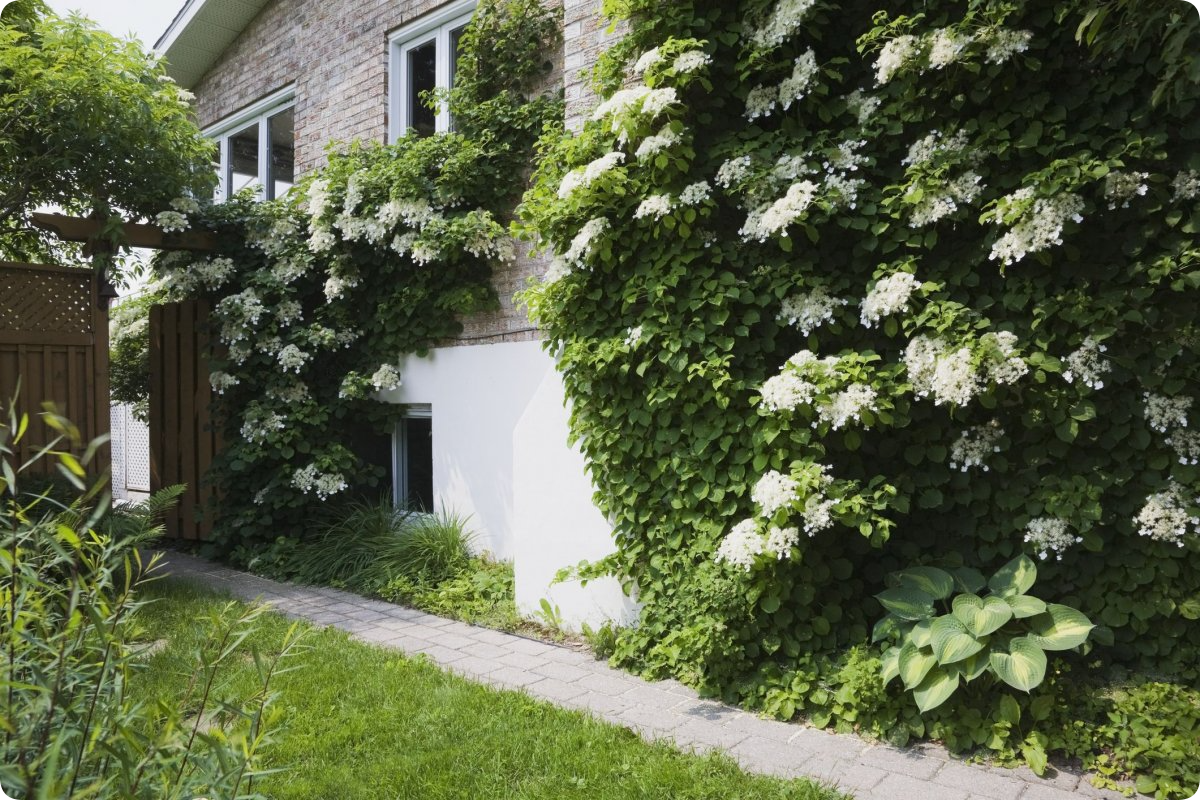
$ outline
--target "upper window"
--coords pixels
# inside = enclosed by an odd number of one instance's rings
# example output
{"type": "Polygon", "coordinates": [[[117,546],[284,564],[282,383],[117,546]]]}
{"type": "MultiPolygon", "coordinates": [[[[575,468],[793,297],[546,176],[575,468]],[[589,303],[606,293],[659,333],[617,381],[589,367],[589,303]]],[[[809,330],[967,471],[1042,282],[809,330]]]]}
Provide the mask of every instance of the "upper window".
{"type": "Polygon", "coordinates": [[[215,200],[219,202],[246,188],[254,189],[261,199],[271,200],[285,195],[295,182],[294,125],[294,93],[289,89],[264,99],[238,114],[206,130],[204,134],[218,142],[218,162],[215,166],[219,177],[215,200]]]}
{"type": "Polygon", "coordinates": [[[411,130],[422,136],[452,130],[452,121],[446,108],[432,109],[423,102],[424,92],[452,87],[462,31],[470,20],[476,0],[462,0],[450,4],[395,32],[389,37],[390,55],[389,141],[394,141],[411,130]]]}

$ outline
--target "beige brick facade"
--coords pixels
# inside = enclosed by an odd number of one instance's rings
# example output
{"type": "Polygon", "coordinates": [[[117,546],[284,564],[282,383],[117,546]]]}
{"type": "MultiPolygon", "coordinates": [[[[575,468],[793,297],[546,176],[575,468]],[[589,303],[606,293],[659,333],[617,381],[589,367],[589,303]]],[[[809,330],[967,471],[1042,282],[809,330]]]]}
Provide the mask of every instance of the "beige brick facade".
{"type": "MultiPolygon", "coordinates": [[[[298,174],[322,165],[327,143],[354,139],[385,142],[388,126],[388,35],[445,4],[445,0],[272,0],[246,28],[194,88],[198,124],[206,128],[290,84],[295,88],[295,153],[298,174]]],[[[599,18],[600,0],[565,0],[564,52],[557,55],[553,83],[566,86],[568,123],[579,125],[595,102],[585,74],[608,39],[599,18]]],[[[493,282],[500,300],[499,310],[464,318],[463,344],[538,339],[522,307],[513,302],[512,295],[524,287],[530,276],[545,272],[545,262],[524,257],[494,273],[493,282]]]]}

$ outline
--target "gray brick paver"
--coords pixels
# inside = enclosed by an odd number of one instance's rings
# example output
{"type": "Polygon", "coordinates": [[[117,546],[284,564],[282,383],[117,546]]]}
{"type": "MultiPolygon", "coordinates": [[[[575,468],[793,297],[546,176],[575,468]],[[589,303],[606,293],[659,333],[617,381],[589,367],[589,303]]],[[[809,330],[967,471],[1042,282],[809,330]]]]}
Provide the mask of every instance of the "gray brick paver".
{"type": "Polygon", "coordinates": [[[1051,770],[1044,779],[1027,770],[980,766],[957,761],[938,745],[921,745],[904,750],[792,724],[763,719],[713,701],[700,699],[696,691],[674,680],[651,682],[609,667],[586,652],[484,628],[328,588],[282,584],[231,570],[182,554],[169,553],[164,572],[241,597],[267,603],[286,616],[334,626],[374,645],[394,648],[411,657],[422,656],[474,682],[506,689],[517,689],[561,706],[581,710],[634,730],[649,740],[667,738],[683,749],[723,749],[750,771],[790,778],[809,777],[853,794],[857,800],[1069,800],[1076,797],[1120,798],[1120,793],[1092,788],[1086,777],[1051,770]]]}

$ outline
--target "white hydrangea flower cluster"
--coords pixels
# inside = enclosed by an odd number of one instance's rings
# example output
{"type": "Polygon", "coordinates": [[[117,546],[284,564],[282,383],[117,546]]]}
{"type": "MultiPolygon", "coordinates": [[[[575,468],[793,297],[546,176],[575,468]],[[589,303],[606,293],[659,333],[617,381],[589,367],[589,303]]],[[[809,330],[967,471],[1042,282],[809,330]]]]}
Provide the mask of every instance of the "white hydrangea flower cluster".
{"type": "Polygon", "coordinates": [[[681,205],[688,206],[695,206],[708,200],[711,195],[711,187],[707,181],[700,181],[689,185],[682,190],[678,198],[681,205]]]}
{"type": "Polygon", "coordinates": [[[1187,466],[1193,466],[1200,465],[1200,431],[1183,429],[1177,429],[1163,441],[1174,450],[1180,464],[1187,466]]]}
{"type": "Polygon", "coordinates": [[[794,102],[802,99],[809,91],[818,72],[818,67],[815,52],[810,48],[794,60],[793,73],[778,86],[757,86],[748,93],[744,115],[751,121],[770,115],[778,104],[786,112],[794,102]]]}
{"type": "Polygon", "coordinates": [[[817,286],[809,291],[790,296],[783,301],[778,319],[789,325],[796,326],[805,337],[826,322],[832,321],[835,309],[848,304],[848,300],[833,297],[822,287],[817,286]]]}
{"type": "Polygon", "coordinates": [[[982,192],[982,176],[973,171],[968,171],[945,184],[945,192],[935,192],[926,187],[922,199],[913,207],[910,218],[910,227],[917,228],[935,223],[957,211],[960,204],[968,204],[977,199],[982,192]]]}
{"type": "Polygon", "coordinates": [[[759,85],[751,89],[747,95],[744,116],[750,121],[770,115],[778,103],[779,96],[778,87],[759,85]]]}
{"type": "Polygon", "coordinates": [[[879,279],[861,303],[860,321],[863,326],[870,328],[887,316],[908,310],[911,297],[921,284],[913,274],[906,272],[897,272],[879,279]]]}
{"type": "Polygon", "coordinates": [[[224,394],[225,391],[239,384],[239,379],[235,376],[222,371],[215,371],[210,373],[209,380],[212,389],[219,394],[224,394]]]}
{"type": "Polygon", "coordinates": [[[838,430],[860,420],[864,411],[874,411],[878,392],[872,387],[866,384],[856,383],[828,397],[829,402],[818,405],[818,416],[821,421],[829,424],[832,430],[838,430]]]}
{"type": "Polygon", "coordinates": [[[1024,540],[1034,547],[1040,560],[1046,560],[1051,552],[1055,553],[1056,560],[1061,561],[1064,552],[1071,547],[1082,542],[1082,537],[1071,534],[1068,520],[1056,517],[1040,517],[1032,519],[1027,525],[1024,540]]]}
{"type": "Polygon", "coordinates": [[[268,255],[277,256],[284,254],[290,246],[298,231],[295,223],[290,216],[274,219],[269,226],[264,229],[253,231],[247,235],[247,243],[268,255]]]}
{"type": "Polygon", "coordinates": [[[780,45],[797,31],[815,4],[817,0],[778,0],[767,19],[760,25],[749,30],[752,44],[757,48],[772,49],[780,45]]]}
{"type": "Polygon", "coordinates": [[[680,54],[675,60],[672,65],[672,69],[678,74],[688,74],[704,68],[711,63],[711,57],[700,50],[691,50],[680,54]]]}
{"type": "MultiPolygon", "coordinates": [[[[1077,194],[1065,193],[1054,197],[1036,199],[1031,209],[1024,211],[1009,231],[1004,234],[993,244],[989,258],[1010,265],[1023,259],[1027,254],[1040,251],[1056,245],[1061,245],[1063,228],[1067,220],[1071,219],[1078,223],[1082,222],[1083,200],[1077,194]]],[[[1014,202],[1026,200],[1032,196],[1032,189],[1022,189],[999,202],[992,216],[995,221],[1002,222],[1003,217],[1014,202]]]]}
{"type": "Polygon", "coordinates": [[[963,35],[951,28],[942,28],[934,31],[929,37],[929,52],[928,56],[929,66],[935,69],[941,69],[957,61],[964,51],[972,42],[972,37],[963,35]]]}
{"type": "Polygon", "coordinates": [[[751,156],[744,155],[726,160],[718,169],[714,182],[723,188],[728,189],[743,183],[750,175],[753,162],[751,156]]]}
{"type": "Polygon", "coordinates": [[[837,501],[815,493],[807,498],[802,514],[804,521],[804,531],[811,537],[821,530],[827,529],[833,525],[833,518],[832,513],[837,501]]]}
{"type": "Polygon", "coordinates": [[[155,217],[155,224],[165,233],[179,232],[186,231],[189,227],[189,221],[187,216],[179,212],[170,210],[159,212],[155,217]]]}
{"type": "Polygon", "coordinates": [[[800,531],[795,527],[781,528],[777,526],[770,526],[765,544],[765,552],[774,553],[779,560],[789,557],[792,549],[798,544],[800,531]]]}
{"type": "Polygon", "coordinates": [[[1102,354],[1107,351],[1107,347],[1089,335],[1079,348],[1064,358],[1066,369],[1063,373],[1063,379],[1072,384],[1078,379],[1080,383],[1096,391],[1104,387],[1103,377],[1112,370],[1111,364],[1102,354]]]}
{"type": "Polygon", "coordinates": [[[590,253],[596,239],[610,228],[611,224],[606,217],[596,217],[585,223],[573,239],[562,259],[568,264],[582,264],[584,260],[590,253]]]}
{"type": "Polygon", "coordinates": [[[1182,200],[1190,200],[1200,196],[1200,172],[1193,170],[1187,170],[1178,172],[1172,182],[1173,193],[1173,202],[1178,202],[1182,200]]]}
{"type": "Polygon", "coordinates": [[[656,220],[660,219],[670,213],[673,207],[673,202],[670,196],[666,194],[656,194],[643,199],[634,213],[635,220],[650,217],[656,220]]]}
{"type": "Polygon", "coordinates": [[[270,271],[271,277],[282,286],[287,286],[309,271],[311,256],[305,255],[276,260],[272,265],[270,271]]]}
{"type": "Polygon", "coordinates": [[[314,181],[309,185],[306,197],[306,209],[308,214],[314,221],[324,215],[328,208],[331,198],[330,185],[328,179],[319,179],[314,181]]]}
{"type": "Polygon", "coordinates": [[[882,103],[882,99],[873,95],[869,95],[862,89],[856,89],[844,98],[848,109],[857,119],[860,125],[865,124],[876,112],[882,103]]]}
{"type": "MultiPolygon", "coordinates": [[[[1173,543],[1182,548],[1190,527],[1193,533],[1200,532],[1200,519],[1190,514],[1188,508],[1189,502],[1182,487],[1172,479],[1165,490],[1149,496],[1134,521],[1138,528],[1139,535],[1165,543],[1173,543]]],[[[1196,501],[1193,497],[1190,505],[1195,505],[1196,501]]]]}
{"type": "Polygon", "coordinates": [[[634,115],[646,116],[653,118],[679,102],[677,90],[672,87],[650,89],[647,85],[619,90],[599,104],[593,112],[592,119],[599,120],[610,117],[610,131],[617,135],[618,141],[622,146],[627,142],[630,134],[627,117],[634,115]]]}
{"type": "Polygon", "coordinates": [[[917,397],[933,397],[935,404],[966,405],[981,390],[981,383],[973,364],[972,354],[969,348],[963,347],[951,350],[942,340],[919,334],[912,339],[907,347],[904,359],[909,381],[917,397]]]}
{"type": "Polygon", "coordinates": [[[775,235],[787,236],[787,228],[803,216],[816,197],[819,186],[811,181],[805,180],[792,185],[784,196],[763,209],[751,212],[740,232],[744,239],[764,241],[769,237],[775,235]]]}
{"type": "Polygon", "coordinates": [[[1182,395],[1169,397],[1155,393],[1145,392],[1144,397],[1144,416],[1151,428],[1160,433],[1168,433],[1173,428],[1188,428],[1188,413],[1194,402],[1194,397],[1182,395]]]}
{"type": "Polygon", "coordinates": [[[911,145],[906,156],[900,163],[915,166],[931,163],[937,157],[954,156],[964,153],[967,149],[969,142],[966,132],[961,130],[957,131],[951,136],[946,136],[940,131],[935,129],[928,134],[911,145]]]}
{"type": "Polygon", "coordinates": [[[979,467],[985,472],[990,470],[985,460],[991,455],[1001,451],[999,441],[1006,434],[996,419],[985,425],[971,427],[963,431],[959,439],[952,443],[950,453],[949,466],[965,473],[973,467],[979,467]]]}
{"type": "Polygon", "coordinates": [[[297,405],[304,402],[309,399],[310,395],[307,385],[302,381],[297,379],[290,382],[287,386],[280,388],[273,388],[268,390],[268,395],[273,398],[289,406],[297,405]]]}
{"type": "Polygon", "coordinates": [[[376,391],[389,391],[394,390],[400,387],[402,383],[400,372],[396,366],[392,364],[382,364],[373,374],[369,380],[376,391]]]}
{"type": "Polygon", "coordinates": [[[337,242],[337,237],[330,228],[322,225],[314,228],[311,232],[308,242],[308,246],[311,252],[316,253],[328,252],[337,242]]]}
{"type": "Polygon", "coordinates": [[[276,336],[272,336],[261,340],[256,344],[256,349],[265,354],[270,356],[274,356],[283,348],[283,343],[280,337],[276,336]]]}
{"type": "Polygon", "coordinates": [[[558,190],[558,195],[561,200],[569,198],[577,191],[588,187],[603,175],[619,165],[625,160],[625,154],[621,152],[611,152],[592,161],[584,167],[574,169],[565,175],[558,190]]]}
{"type": "Polygon", "coordinates": [[[982,344],[993,346],[996,357],[989,358],[985,364],[987,378],[996,384],[1013,384],[1029,373],[1028,365],[1016,352],[1018,337],[1013,332],[1001,331],[987,334],[982,338],[982,344]]]}
{"type": "Polygon", "coordinates": [[[240,432],[243,439],[252,444],[263,444],[275,433],[286,429],[286,417],[272,411],[266,411],[256,403],[251,403],[244,417],[240,432]]]}
{"type": "Polygon", "coordinates": [[[642,54],[636,62],[633,68],[633,75],[640,76],[659,62],[662,58],[662,54],[659,47],[655,47],[642,54]]]}
{"type": "Polygon", "coordinates": [[[348,488],[342,473],[322,473],[315,463],[307,466],[293,474],[290,484],[305,494],[315,493],[321,501],[348,488]]]}
{"type": "Polygon", "coordinates": [[[632,349],[636,347],[641,341],[643,334],[643,329],[641,325],[639,325],[628,329],[624,342],[625,346],[632,349]]]}
{"type": "Polygon", "coordinates": [[[297,321],[303,320],[303,311],[301,303],[295,300],[284,300],[277,304],[275,315],[276,319],[280,325],[285,326],[297,321]]]}
{"type": "Polygon", "coordinates": [[[769,519],[779,510],[791,505],[798,499],[797,494],[798,483],[794,478],[777,471],[769,471],[762,476],[751,490],[751,499],[761,508],[762,516],[769,519]]]}
{"type": "Polygon", "coordinates": [[[840,360],[833,355],[819,360],[816,355],[808,350],[803,350],[791,357],[779,374],[765,381],[760,390],[764,405],[770,412],[791,411],[801,405],[811,405],[818,394],[818,387],[808,379],[804,373],[810,373],[815,377],[825,376],[837,366],[840,360]]]}
{"type": "Polygon", "coordinates": [[[310,360],[311,356],[303,351],[294,344],[290,344],[280,349],[277,359],[284,372],[294,372],[298,374],[306,363],[310,360]]]}
{"type": "Polygon", "coordinates": [[[236,267],[232,259],[223,257],[200,260],[193,264],[190,270],[190,274],[196,283],[201,284],[210,289],[215,289],[224,285],[236,271],[236,267]]]}
{"type": "Polygon", "coordinates": [[[756,557],[764,552],[765,542],[758,530],[757,522],[753,519],[746,519],[734,526],[722,540],[715,556],[715,561],[719,563],[723,562],[735,567],[739,567],[749,571],[754,564],[756,557]]]}
{"type": "Polygon", "coordinates": [[[1032,39],[1032,32],[1027,30],[1017,30],[1000,27],[991,30],[984,40],[987,44],[986,61],[992,64],[1003,64],[1012,58],[1015,54],[1027,51],[1032,39]]]}
{"type": "Polygon", "coordinates": [[[679,143],[683,138],[668,125],[664,125],[657,133],[643,139],[635,152],[635,157],[639,160],[644,160],[668,149],[679,143]]]}
{"type": "Polygon", "coordinates": [[[341,276],[331,275],[325,282],[323,290],[327,300],[332,301],[344,296],[347,290],[357,285],[357,280],[349,279],[341,276]]]}
{"type": "Polygon", "coordinates": [[[192,215],[200,213],[201,209],[200,203],[192,197],[178,197],[169,202],[172,209],[182,214],[188,215],[192,215]]]}
{"type": "Polygon", "coordinates": [[[223,322],[220,339],[228,345],[248,338],[251,328],[257,325],[259,318],[267,311],[254,289],[248,288],[239,293],[227,296],[218,302],[214,310],[217,316],[223,322]]]}
{"type": "Polygon", "coordinates": [[[894,38],[888,41],[881,50],[875,64],[876,81],[878,85],[886,84],[902,69],[920,53],[919,40],[913,35],[905,34],[894,38]]]}
{"type": "Polygon", "coordinates": [[[1150,175],[1145,172],[1132,172],[1112,171],[1105,177],[1105,196],[1109,201],[1109,210],[1117,209],[1119,203],[1121,208],[1128,208],[1132,199],[1138,196],[1146,196],[1149,187],[1146,182],[1150,175]]]}

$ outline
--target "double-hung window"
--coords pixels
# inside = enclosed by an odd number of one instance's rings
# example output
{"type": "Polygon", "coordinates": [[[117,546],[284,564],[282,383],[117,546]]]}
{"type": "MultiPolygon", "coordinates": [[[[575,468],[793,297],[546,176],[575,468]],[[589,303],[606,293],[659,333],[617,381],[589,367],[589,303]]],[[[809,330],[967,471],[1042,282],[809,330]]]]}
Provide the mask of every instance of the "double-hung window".
{"type": "Polygon", "coordinates": [[[218,161],[215,165],[219,178],[215,200],[220,202],[247,188],[255,190],[261,199],[269,200],[281,197],[291,188],[295,180],[294,136],[295,132],[294,105],[294,89],[288,88],[255,103],[241,112],[205,130],[204,134],[218,143],[218,161]]]}
{"type": "Polygon", "coordinates": [[[389,37],[389,141],[394,141],[411,131],[423,136],[452,130],[452,121],[446,108],[431,109],[423,100],[424,93],[437,89],[452,88],[461,35],[471,16],[476,0],[458,0],[392,33],[389,37]]]}

